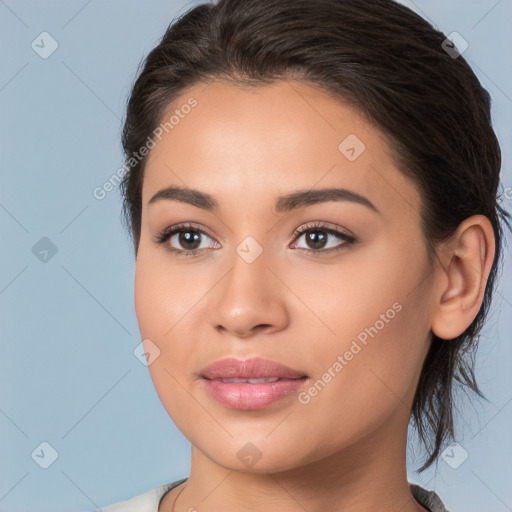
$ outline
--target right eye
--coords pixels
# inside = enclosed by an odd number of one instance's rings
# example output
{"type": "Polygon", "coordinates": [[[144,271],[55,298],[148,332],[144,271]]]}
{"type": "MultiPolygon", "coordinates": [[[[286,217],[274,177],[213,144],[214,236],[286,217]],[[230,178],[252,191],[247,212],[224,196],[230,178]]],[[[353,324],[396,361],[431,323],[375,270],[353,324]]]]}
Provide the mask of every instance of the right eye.
{"type": "MultiPolygon", "coordinates": [[[[186,223],[168,227],[163,230],[153,237],[153,242],[159,245],[163,245],[165,250],[180,256],[198,256],[206,247],[200,248],[202,240],[200,239],[204,236],[211,239],[208,233],[203,229],[186,223]],[[166,242],[171,241],[175,238],[174,244],[181,245],[183,249],[177,248],[166,242]]],[[[221,245],[214,241],[217,247],[221,245]]]]}

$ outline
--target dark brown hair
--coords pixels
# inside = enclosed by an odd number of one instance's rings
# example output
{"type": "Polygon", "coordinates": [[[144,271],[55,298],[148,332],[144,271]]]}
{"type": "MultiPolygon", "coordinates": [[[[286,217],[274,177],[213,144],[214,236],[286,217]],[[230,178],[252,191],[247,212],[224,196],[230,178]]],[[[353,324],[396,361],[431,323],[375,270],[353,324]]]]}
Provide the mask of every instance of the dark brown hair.
{"type": "MultiPolygon", "coordinates": [[[[482,214],[492,222],[496,241],[496,253],[479,313],[463,334],[449,341],[432,336],[432,343],[422,369],[411,413],[411,419],[429,454],[420,471],[431,465],[449,439],[455,439],[452,411],[454,404],[453,385],[458,383],[483,396],[474,378],[474,352],[490,305],[502,249],[502,231],[500,215],[510,229],[509,214],[498,203],[501,157],[500,148],[491,124],[490,97],[462,56],[451,55],[442,47],[446,36],[408,8],[391,0],[222,0],[194,7],[172,23],[159,43],[148,55],[135,82],[128,104],[122,140],[127,162],[141,148],[160,123],[170,104],[189,86],[204,82],[225,80],[235,84],[261,86],[282,79],[292,78],[317,87],[354,107],[379,127],[389,140],[398,168],[416,184],[422,196],[422,228],[432,262],[437,244],[448,239],[463,220],[475,214],[482,214]]],[[[145,157],[130,166],[121,183],[124,218],[130,228],[136,256],[140,237],[145,157]]]]}

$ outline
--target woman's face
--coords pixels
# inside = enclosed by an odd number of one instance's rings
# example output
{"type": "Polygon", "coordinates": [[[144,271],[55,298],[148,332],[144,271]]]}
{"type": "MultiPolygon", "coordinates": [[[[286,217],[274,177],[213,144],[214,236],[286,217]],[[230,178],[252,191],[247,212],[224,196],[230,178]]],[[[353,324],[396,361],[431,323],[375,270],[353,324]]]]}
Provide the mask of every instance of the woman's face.
{"type": "Polygon", "coordinates": [[[371,446],[372,440],[403,441],[415,388],[430,339],[433,282],[420,227],[420,196],[415,186],[396,169],[382,132],[352,109],[304,83],[283,82],[251,89],[215,83],[192,86],[173,105],[162,122],[175,116],[149,153],[143,186],[142,227],[135,272],[135,307],[141,333],[149,358],[151,376],[164,407],[183,434],[209,459],[227,468],[256,472],[292,469],[344,451],[371,446]],[[257,357],[279,362],[307,376],[288,394],[266,404],[239,397],[240,386],[260,386],[249,393],[271,388],[271,384],[218,384],[227,403],[213,398],[201,373],[208,364],[230,356],[241,360],[257,357]],[[168,193],[150,202],[155,194],[169,187],[197,191],[195,203],[168,193]],[[183,223],[192,223],[160,244],[153,241],[164,229],[183,223]],[[346,189],[345,193],[320,194],[324,189],[346,189]],[[207,201],[198,194],[212,196],[207,201]]]}

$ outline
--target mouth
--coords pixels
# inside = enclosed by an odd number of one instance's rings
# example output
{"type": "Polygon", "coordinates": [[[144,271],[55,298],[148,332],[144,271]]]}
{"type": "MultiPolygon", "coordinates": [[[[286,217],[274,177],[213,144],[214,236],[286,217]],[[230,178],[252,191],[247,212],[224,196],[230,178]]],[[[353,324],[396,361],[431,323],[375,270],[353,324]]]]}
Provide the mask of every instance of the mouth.
{"type": "Polygon", "coordinates": [[[202,377],[208,380],[212,380],[230,384],[252,384],[269,383],[273,383],[278,381],[289,380],[295,380],[304,379],[307,377],[296,377],[292,378],[272,377],[250,378],[235,377],[229,378],[221,378],[209,379],[206,377],[202,377]]]}
{"type": "Polygon", "coordinates": [[[225,358],[214,362],[204,368],[200,374],[207,395],[221,405],[230,409],[247,410],[260,410],[266,408],[275,403],[295,393],[302,387],[309,377],[302,372],[289,367],[275,361],[259,358],[241,360],[233,358],[225,358]]]}
{"type": "Polygon", "coordinates": [[[200,374],[201,377],[211,380],[220,379],[241,379],[246,382],[252,383],[267,382],[272,382],[272,378],[276,381],[280,379],[300,379],[308,376],[303,372],[289,367],[275,361],[255,357],[253,358],[241,360],[234,358],[227,358],[218,360],[203,368],[200,374]],[[260,379],[267,379],[262,381],[260,379]]]}
{"type": "Polygon", "coordinates": [[[246,411],[253,410],[260,410],[268,407],[292,395],[296,394],[308,379],[304,378],[288,379],[272,379],[272,382],[259,382],[253,383],[245,381],[241,382],[224,382],[223,379],[203,379],[205,389],[210,398],[226,408],[246,411]]]}
{"type": "Polygon", "coordinates": [[[290,396],[298,393],[309,377],[291,378],[269,377],[267,378],[217,378],[213,379],[203,378],[204,388],[208,396],[219,404],[229,409],[233,409],[243,411],[261,410],[279,402],[290,405],[296,401],[289,401],[290,396]],[[283,399],[288,398],[288,401],[283,399]]]}

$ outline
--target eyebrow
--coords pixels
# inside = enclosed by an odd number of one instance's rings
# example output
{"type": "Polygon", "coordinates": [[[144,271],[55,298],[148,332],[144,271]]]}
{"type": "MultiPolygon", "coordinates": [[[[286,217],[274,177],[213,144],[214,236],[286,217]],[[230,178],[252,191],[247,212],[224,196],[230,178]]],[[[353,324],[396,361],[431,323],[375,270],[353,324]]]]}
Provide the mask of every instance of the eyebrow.
{"type": "MultiPolygon", "coordinates": [[[[276,213],[282,213],[324,202],[335,201],[347,201],[362,205],[380,214],[380,212],[374,204],[366,197],[349,190],[342,188],[324,188],[326,189],[304,190],[300,190],[278,198],[276,202],[275,209],[276,213]]],[[[219,211],[219,203],[209,194],[200,191],[196,189],[184,188],[176,186],[171,186],[160,190],[148,201],[148,205],[163,200],[170,200],[183,202],[208,211],[219,211]]]]}

